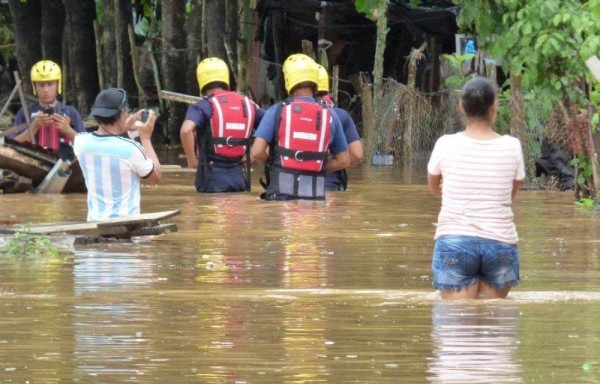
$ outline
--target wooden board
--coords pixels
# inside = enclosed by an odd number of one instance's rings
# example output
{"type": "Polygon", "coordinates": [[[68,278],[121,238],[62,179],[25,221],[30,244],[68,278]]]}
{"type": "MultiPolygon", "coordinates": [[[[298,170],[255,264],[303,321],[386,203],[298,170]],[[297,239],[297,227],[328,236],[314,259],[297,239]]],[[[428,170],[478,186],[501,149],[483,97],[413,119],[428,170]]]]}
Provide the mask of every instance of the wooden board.
{"type": "Polygon", "coordinates": [[[154,221],[158,221],[162,220],[167,219],[180,214],[182,212],[179,210],[173,210],[169,211],[166,211],[151,213],[142,214],[134,216],[124,217],[106,221],[96,223],[98,227],[106,227],[122,225],[128,225],[144,223],[150,223],[154,221]]]}
{"type": "MultiPolygon", "coordinates": [[[[180,210],[171,210],[173,211],[156,212],[98,222],[77,222],[55,223],[44,223],[32,225],[27,229],[32,233],[39,234],[65,234],[125,238],[129,238],[133,236],[140,236],[136,233],[144,234],[143,230],[147,229],[147,233],[162,233],[168,230],[172,232],[176,230],[176,226],[166,224],[162,225],[159,221],[167,219],[180,214],[180,210]],[[155,227],[160,227],[157,229],[151,229],[155,227]]],[[[0,233],[11,234],[23,230],[23,225],[12,225],[10,226],[0,227],[0,233]]]]}
{"type": "Polygon", "coordinates": [[[4,146],[0,146],[0,168],[9,170],[27,178],[31,179],[34,185],[39,184],[50,170],[50,166],[46,163],[32,158],[20,153],[14,149],[4,146]]]}

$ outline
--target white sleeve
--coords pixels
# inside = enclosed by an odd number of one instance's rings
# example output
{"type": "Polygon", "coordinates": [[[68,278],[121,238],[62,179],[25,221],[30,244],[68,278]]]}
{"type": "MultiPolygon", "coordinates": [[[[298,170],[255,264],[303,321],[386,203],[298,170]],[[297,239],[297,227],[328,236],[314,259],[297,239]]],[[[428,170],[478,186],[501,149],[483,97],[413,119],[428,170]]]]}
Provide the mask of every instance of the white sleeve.
{"type": "Polygon", "coordinates": [[[441,172],[441,163],[444,144],[444,137],[442,136],[437,140],[428,163],[427,169],[429,174],[434,175],[439,175],[441,172]]]}
{"type": "Polygon", "coordinates": [[[522,148],[520,141],[516,138],[516,147],[515,149],[517,153],[517,168],[515,176],[515,180],[521,181],[521,180],[525,179],[525,173],[524,158],[522,148]]]}
{"type": "Polygon", "coordinates": [[[135,173],[142,178],[144,178],[150,175],[154,168],[154,164],[152,160],[147,157],[143,149],[139,144],[135,143],[137,149],[133,151],[131,156],[129,159],[130,164],[135,173]]]}

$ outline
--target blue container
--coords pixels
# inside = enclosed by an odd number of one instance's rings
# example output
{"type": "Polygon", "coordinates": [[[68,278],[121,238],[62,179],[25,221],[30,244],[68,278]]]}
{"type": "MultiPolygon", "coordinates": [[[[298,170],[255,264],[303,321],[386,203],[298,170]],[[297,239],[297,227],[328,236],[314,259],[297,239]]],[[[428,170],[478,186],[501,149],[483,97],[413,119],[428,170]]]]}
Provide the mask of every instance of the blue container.
{"type": "Polygon", "coordinates": [[[372,165],[376,165],[379,166],[383,165],[385,166],[389,166],[393,165],[394,161],[394,159],[393,155],[388,155],[374,154],[372,160],[372,165]]]}

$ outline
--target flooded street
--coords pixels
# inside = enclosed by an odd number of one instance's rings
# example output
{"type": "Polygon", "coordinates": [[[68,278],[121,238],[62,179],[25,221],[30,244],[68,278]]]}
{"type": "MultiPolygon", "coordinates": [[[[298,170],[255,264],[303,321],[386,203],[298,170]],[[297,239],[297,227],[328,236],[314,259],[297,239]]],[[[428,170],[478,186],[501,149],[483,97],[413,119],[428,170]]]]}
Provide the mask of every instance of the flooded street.
{"type": "MultiPolygon", "coordinates": [[[[430,268],[434,228],[440,201],[429,195],[424,174],[408,175],[390,167],[365,167],[351,171],[349,192],[330,193],[326,202],[262,202],[256,172],[252,193],[219,195],[195,193],[192,172],[164,171],[161,186],[142,188],[142,212],[180,209],[182,214],[169,220],[177,224],[179,232],[127,242],[71,246],[59,257],[37,260],[0,256],[0,383],[92,382],[99,383],[437,383],[600,383],[600,213],[587,211],[574,205],[572,192],[520,191],[513,207],[520,237],[521,285],[509,293],[509,299],[451,303],[441,302],[431,287],[432,277],[430,268]]],[[[20,195],[0,195],[0,221],[18,223],[86,220],[86,195],[20,195]]]]}

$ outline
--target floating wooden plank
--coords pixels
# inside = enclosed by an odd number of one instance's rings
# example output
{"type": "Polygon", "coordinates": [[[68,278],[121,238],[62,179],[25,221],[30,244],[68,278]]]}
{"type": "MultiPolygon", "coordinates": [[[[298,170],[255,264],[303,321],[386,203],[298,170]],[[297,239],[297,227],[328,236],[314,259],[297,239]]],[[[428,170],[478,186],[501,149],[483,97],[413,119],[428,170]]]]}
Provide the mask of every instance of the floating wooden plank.
{"type": "Polygon", "coordinates": [[[176,225],[161,224],[160,221],[167,219],[180,214],[180,210],[168,211],[142,214],[138,215],[97,222],[81,222],[45,223],[37,224],[26,227],[22,225],[16,225],[0,227],[0,233],[11,234],[22,231],[26,228],[29,232],[36,234],[65,234],[89,236],[124,238],[129,238],[133,236],[139,236],[145,233],[159,234],[167,231],[172,232],[177,230],[176,225]]]}
{"type": "Polygon", "coordinates": [[[153,223],[151,222],[167,219],[180,214],[182,212],[179,210],[172,210],[170,211],[165,211],[152,213],[140,214],[140,215],[124,217],[101,222],[97,223],[98,227],[105,227],[122,225],[126,225],[146,223],[153,223]]]}

